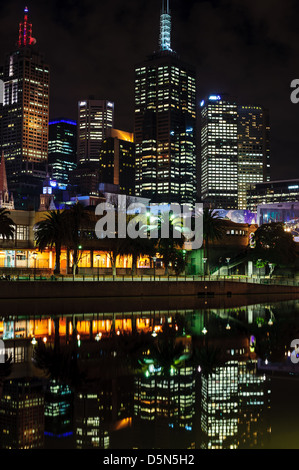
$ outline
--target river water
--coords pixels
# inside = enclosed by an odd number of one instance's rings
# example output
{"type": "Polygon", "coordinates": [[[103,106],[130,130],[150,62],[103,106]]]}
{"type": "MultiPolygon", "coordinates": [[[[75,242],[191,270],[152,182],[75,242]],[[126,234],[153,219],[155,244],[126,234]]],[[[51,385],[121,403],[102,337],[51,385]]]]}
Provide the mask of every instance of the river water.
{"type": "Polygon", "coordinates": [[[297,400],[299,389],[299,363],[290,342],[299,337],[299,299],[290,296],[245,298],[236,296],[231,298],[185,298],[101,299],[1,301],[0,336],[11,364],[0,364],[0,448],[147,449],[204,449],[299,448],[299,432],[296,425],[299,415],[297,400]]]}

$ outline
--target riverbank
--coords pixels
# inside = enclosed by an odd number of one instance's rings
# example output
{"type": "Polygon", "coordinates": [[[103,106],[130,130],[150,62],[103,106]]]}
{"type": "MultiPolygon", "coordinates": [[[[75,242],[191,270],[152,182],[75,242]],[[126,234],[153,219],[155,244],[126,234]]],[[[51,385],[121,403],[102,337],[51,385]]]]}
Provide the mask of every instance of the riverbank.
{"type": "Polygon", "coordinates": [[[208,281],[180,281],[172,280],[167,282],[165,281],[102,281],[86,282],[82,281],[68,282],[58,280],[53,282],[43,281],[4,281],[0,282],[0,299],[12,299],[16,300],[29,299],[74,299],[95,298],[99,299],[118,298],[179,297],[184,297],[191,296],[201,298],[210,298],[218,296],[226,297],[237,296],[250,296],[265,295],[269,296],[281,294],[299,294],[299,285],[270,283],[272,284],[244,282],[239,282],[230,280],[208,281]]]}

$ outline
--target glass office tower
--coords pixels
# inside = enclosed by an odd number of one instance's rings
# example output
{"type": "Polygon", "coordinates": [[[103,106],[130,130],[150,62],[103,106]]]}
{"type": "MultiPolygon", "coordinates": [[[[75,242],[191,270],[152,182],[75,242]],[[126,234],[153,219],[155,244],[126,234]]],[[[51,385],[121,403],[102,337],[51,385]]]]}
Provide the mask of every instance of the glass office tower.
{"type": "Polygon", "coordinates": [[[148,198],[153,202],[162,203],[183,203],[193,205],[195,201],[196,191],[196,71],[192,66],[180,60],[178,56],[171,48],[171,19],[168,1],[164,1],[161,16],[160,50],[151,56],[144,62],[136,66],[135,73],[135,133],[136,155],[136,195],[148,198]]]}
{"type": "Polygon", "coordinates": [[[48,151],[49,94],[49,67],[36,47],[36,41],[32,36],[32,26],[29,20],[27,6],[24,12],[24,20],[20,23],[19,32],[18,49],[7,55],[3,70],[4,92],[4,100],[2,109],[1,128],[1,145],[5,155],[8,183],[10,190],[16,194],[34,192],[34,188],[39,187],[46,175],[46,167],[48,151]]]}

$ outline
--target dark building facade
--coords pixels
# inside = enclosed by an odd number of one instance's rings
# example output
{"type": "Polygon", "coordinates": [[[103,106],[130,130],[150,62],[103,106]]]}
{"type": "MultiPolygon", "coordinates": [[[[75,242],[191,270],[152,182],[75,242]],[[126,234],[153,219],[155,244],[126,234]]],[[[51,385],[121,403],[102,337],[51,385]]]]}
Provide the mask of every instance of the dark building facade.
{"type": "Polygon", "coordinates": [[[268,204],[282,203],[289,202],[294,202],[299,201],[299,180],[281,180],[264,182],[251,185],[248,193],[247,202],[248,207],[251,211],[256,212],[259,205],[268,204]]]}
{"type": "Polygon", "coordinates": [[[36,47],[36,42],[32,35],[32,27],[28,17],[28,10],[26,6],[24,13],[24,20],[20,23],[18,49],[12,52],[6,56],[3,72],[4,92],[4,100],[2,109],[1,130],[1,144],[5,156],[9,189],[16,194],[20,194],[26,197],[38,194],[40,190],[40,184],[45,177],[48,149],[49,96],[49,67],[36,47]]]}
{"type": "Polygon", "coordinates": [[[4,385],[2,397],[0,401],[0,448],[5,449],[34,449],[43,448],[44,444],[44,396],[41,382],[37,379],[27,378],[7,380],[4,385]]]}
{"type": "Polygon", "coordinates": [[[100,184],[116,185],[120,193],[132,196],[135,194],[135,152],[134,135],[130,133],[114,129],[112,129],[107,132],[107,136],[102,145],[100,155],[100,184]]]}
{"type": "Polygon", "coordinates": [[[170,46],[171,18],[169,8],[169,3],[165,1],[162,8],[161,21],[160,50],[135,68],[135,133],[136,155],[136,196],[150,198],[153,202],[164,203],[177,203],[194,204],[196,193],[196,72],[194,68],[180,59],[170,46]]]}
{"type": "Polygon", "coordinates": [[[77,126],[76,122],[67,120],[57,120],[49,123],[49,132],[48,159],[49,167],[51,171],[52,179],[59,183],[67,185],[69,181],[69,175],[77,166],[77,126]]]}

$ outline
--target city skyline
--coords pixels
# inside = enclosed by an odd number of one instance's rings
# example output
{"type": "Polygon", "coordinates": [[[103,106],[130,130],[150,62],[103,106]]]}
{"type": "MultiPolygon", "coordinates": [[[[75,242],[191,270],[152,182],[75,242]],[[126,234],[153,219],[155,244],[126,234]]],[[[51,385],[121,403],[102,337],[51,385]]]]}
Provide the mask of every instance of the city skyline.
{"type": "MultiPolygon", "coordinates": [[[[296,76],[297,70],[295,60],[297,30],[287,6],[279,5],[272,7],[271,15],[263,6],[259,9],[254,5],[237,6],[234,0],[230,1],[226,9],[222,2],[188,2],[187,6],[178,0],[172,0],[171,5],[173,25],[172,44],[181,57],[197,66],[199,98],[208,93],[231,93],[244,102],[269,108],[271,121],[271,153],[272,179],[289,178],[293,175],[295,162],[296,128],[296,106],[290,102],[290,83],[296,76]],[[283,153],[284,166],[279,165],[283,153]],[[278,28],[276,18],[282,18],[278,28]]],[[[77,102],[84,95],[95,95],[102,99],[112,99],[116,104],[116,127],[129,131],[133,130],[134,110],[134,65],[159,48],[159,17],[162,3],[158,0],[147,3],[132,1],[126,2],[102,2],[100,8],[91,2],[69,5],[64,2],[48,2],[46,7],[33,0],[28,6],[30,17],[33,24],[33,35],[51,68],[50,119],[61,117],[75,119],[77,102]],[[48,35],[54,29],[54,34],[48,35]]],[[[17,24],[21,20],[24,4],[16,0],[0,8],[3,24],[0,53],[3,58],[7,51],[14,48],[18,35],[17,24]]]]}

